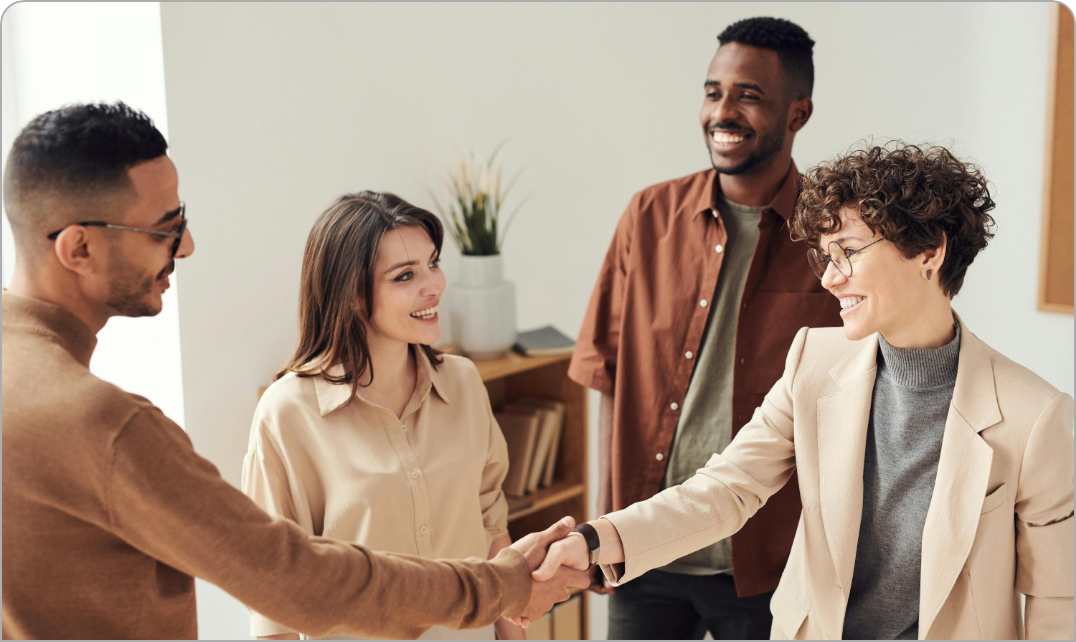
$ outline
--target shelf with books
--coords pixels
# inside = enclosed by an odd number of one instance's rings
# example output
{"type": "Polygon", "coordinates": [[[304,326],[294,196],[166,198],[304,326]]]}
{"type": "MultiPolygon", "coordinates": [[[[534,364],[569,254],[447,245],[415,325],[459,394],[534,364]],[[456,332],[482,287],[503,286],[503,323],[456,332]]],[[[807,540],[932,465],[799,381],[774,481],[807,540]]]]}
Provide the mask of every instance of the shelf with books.
{"type": "MultiPolygon", "coordinates": [[[[544,400],[563,405],[563,417],[555,454],[551,483],[530,493],[509,498],[509,530],[514,540],[533,532],[543,530],[562,517],[570,515],[579,523],[586,521],[588,504],[587,481],[587,418],[586,389],[568,378],[567,372],[571,355],[528,357],[512,352],[502,359],[475,362],[489,393],[490,401],[495,412],[517,409],[519,405],[544,400]]],[[[585,639],[587,631],[587,591],[581,591],[580,598],[578,639],[585,639]]]]}

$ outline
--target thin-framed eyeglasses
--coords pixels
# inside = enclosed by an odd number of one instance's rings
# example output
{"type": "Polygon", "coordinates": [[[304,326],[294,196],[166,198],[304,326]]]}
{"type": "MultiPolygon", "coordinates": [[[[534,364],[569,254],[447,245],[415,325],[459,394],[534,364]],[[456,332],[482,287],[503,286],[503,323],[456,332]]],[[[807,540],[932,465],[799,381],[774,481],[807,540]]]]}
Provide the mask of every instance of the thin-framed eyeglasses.
{"type": "Polygon", "coordinates": [[[828,255],[816,248],[809,248],[808,253],[809,265],[816,276],[821,280],[824,276],[829,263],[833,263],[839,272],[846,277],[851,277],[853,273],[851,258],[860,252],[885,239],[879,239],[859,249],[846,249],[835,241],[829,243],[827,247],[831,251],[828,255]]]}
{"type": "Polygon", "coordinates": [[[181,221],[177,230],[169,232],[149,229],[132,227],[100,221],[86,221],[71,224],[60,230],[50,233],[47,238],[54,241],[63,230],[72,225],[92,227],[98,227],[128,231],[138,232],[175,239],[171,249],[171,258],[175,258],[177,252],[182,240],[188,220],[185,215],[185,203],[181,201],[178,216],[181,221]]]}

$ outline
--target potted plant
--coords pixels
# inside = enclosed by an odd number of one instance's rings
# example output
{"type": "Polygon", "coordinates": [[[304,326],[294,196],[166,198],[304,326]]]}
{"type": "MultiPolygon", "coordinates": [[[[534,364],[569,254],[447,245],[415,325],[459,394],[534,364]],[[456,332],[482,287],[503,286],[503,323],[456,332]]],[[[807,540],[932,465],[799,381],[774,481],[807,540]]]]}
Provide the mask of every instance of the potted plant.
{"type": "Polygon", "coordinates": [[[458,273],[451,285],[450,323],[460,350],[475,359],[489,359],[504,356],[516,341],[516,309],[514,284],[504,279],[501,247],[510,223],[525,201],[521,201],[507,217],[502,217],[502,206],[522,170],[514,175],[505,186],[501,185],[501,162],[498,157],[503,143],[494,150],[487,161],[476,152],[465,153],[459,164],[451,168],[444,180],[444,188],[447,201],[446,207],[431,193],[435,206],[462,254],[458,273]]]}

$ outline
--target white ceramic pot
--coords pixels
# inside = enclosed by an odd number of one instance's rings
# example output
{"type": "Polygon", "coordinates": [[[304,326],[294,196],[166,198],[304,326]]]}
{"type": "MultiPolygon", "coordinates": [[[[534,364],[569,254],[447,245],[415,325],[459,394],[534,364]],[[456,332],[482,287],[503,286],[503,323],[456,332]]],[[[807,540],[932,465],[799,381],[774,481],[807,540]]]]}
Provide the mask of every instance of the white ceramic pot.
{"type": "Polygon", "coordinates": [[[503,277],[503,263],[501,255],[485,256],[464,256],[459,261],[457,279],[452,284],[450,316],[452,329],[461,351],[476,360],[492,359],[504,356],[516,341],[516,305],[514,284],[503,277]]]}

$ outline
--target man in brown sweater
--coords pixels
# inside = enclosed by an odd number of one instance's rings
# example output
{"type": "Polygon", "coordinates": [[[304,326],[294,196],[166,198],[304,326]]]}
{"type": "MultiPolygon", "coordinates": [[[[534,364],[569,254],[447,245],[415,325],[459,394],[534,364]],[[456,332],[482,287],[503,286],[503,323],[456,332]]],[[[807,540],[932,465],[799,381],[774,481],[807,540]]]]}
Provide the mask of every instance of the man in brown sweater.
{"type": "Polygon", "coordinates": [[[4,173],[4,201],[17,247],[17,267],[9,291],[3,292],[3,638],[197,638],[194,575],[213,582],[259,612],[307,634],[349,633],[371,637],[415,637],[434,624],[463,628],[486,626],[502,616],[537,617],[568,596],[568,588],[587,586],[586,574],[573,570],[548,583],[534,583],[529,574],[540,563],[549,544],[570,532],[571,519],[521,540],[492,560],[435,561],[375,552],[326,538],[309,537],[291,522],[270,517],[222,479],[213,465],[196,454],[186,434],[148,401],[98,379],[87,369],[99,331],[111,316],[157,315],[175,260],[192,254],[194,247],[165,140],[145,115],[122,104],[72,106],[36,117],[16,138],[4,173]]]}

